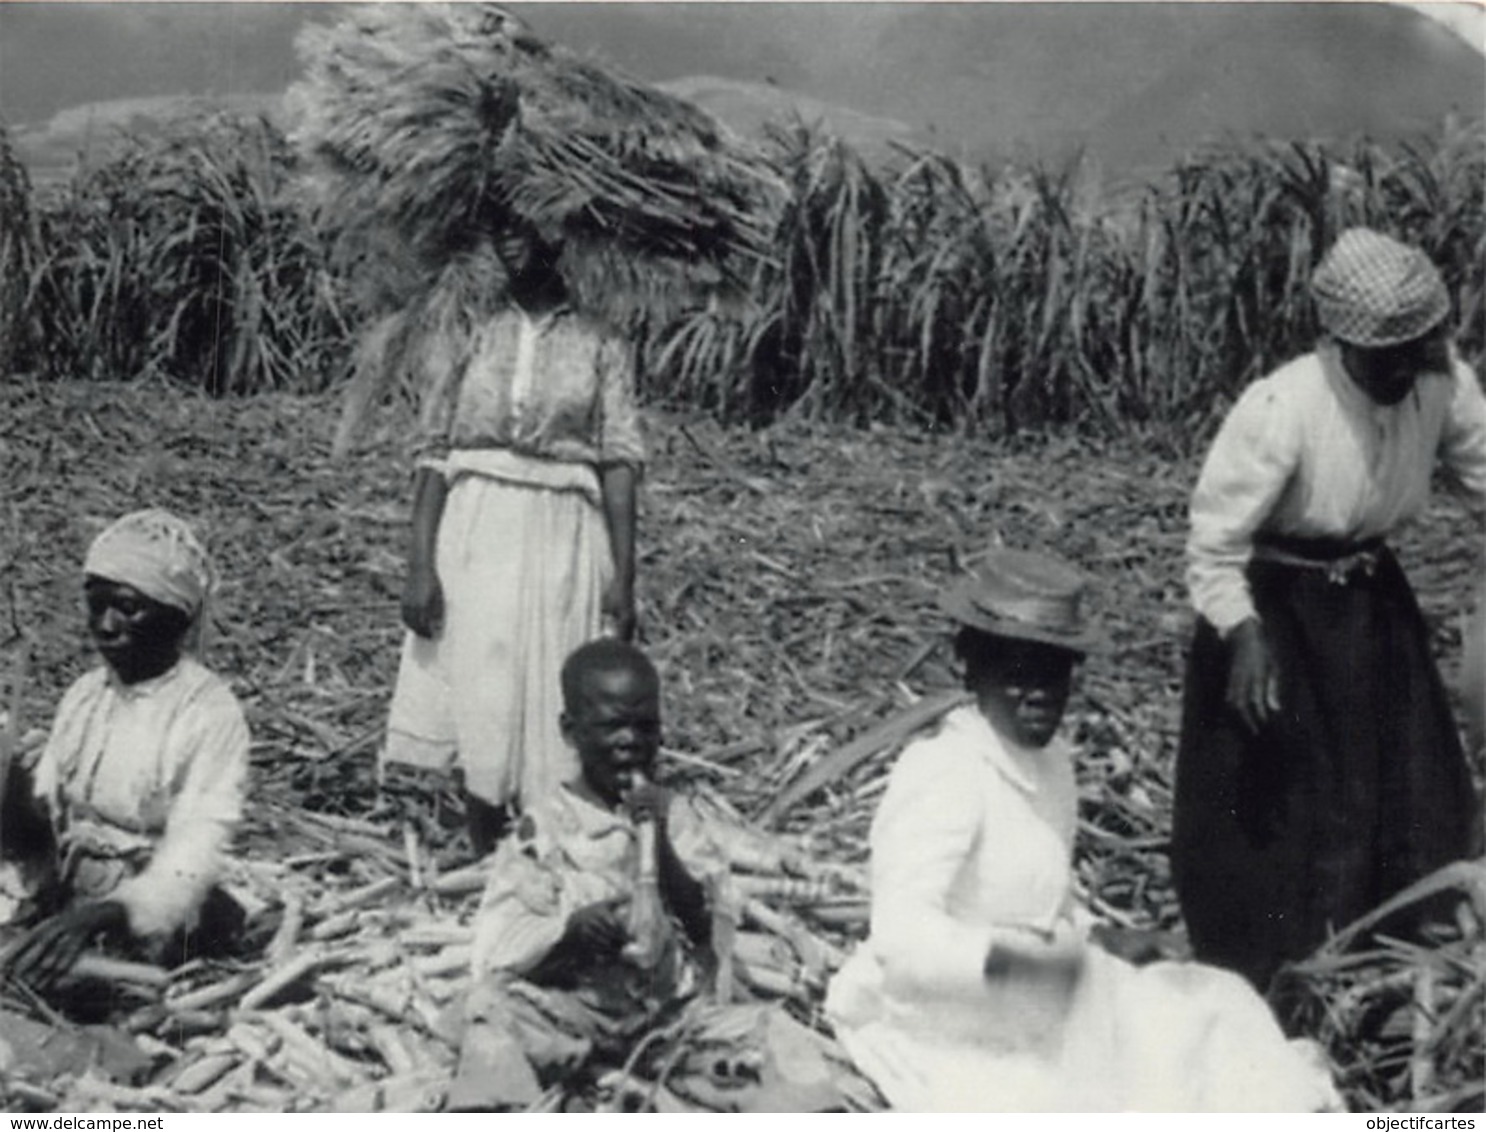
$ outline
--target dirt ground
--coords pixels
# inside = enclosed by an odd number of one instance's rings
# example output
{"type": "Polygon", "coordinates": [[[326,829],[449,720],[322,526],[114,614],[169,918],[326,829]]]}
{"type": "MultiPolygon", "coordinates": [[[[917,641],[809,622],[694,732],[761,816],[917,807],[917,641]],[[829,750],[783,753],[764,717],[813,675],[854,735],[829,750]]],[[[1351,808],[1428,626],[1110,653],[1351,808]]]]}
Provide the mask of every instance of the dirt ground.
{"type": "MultiPolygon", "coordinates": [[[[781,424],[761,433],[722,429],[704,419],[650,411],[650,455],[642,503],[639,585],[643,641],[663,671],[666,723],[662,772],[753,818],[819,760],[955,681],[935,590],[991,542],[1055,549],[1094,577],[1093,607],[1110,646],[1083,664],[1067,724],[1080,746],[1078,889],[1099,917],[1125,926],[1162,929],[1179,954],[1182,928],[1165,857],[1182,662],[1191,623],[1181,578],[1186,499],[1197,462],[1068,437],[995,438],[781,424]]],[[[457,876],[468,859],[455,795],[435,781],[398,774],[379,782],[376,760],[400,642],[398,603],[408,504],[407,411],[390,407],[368,422],[361,445],[344,461],[329,455],[338,406],[329,399],[208,400],[165,386],[0,384],[0,682],[12,681],[22,651],[32,658],[19,698],[6,686],[3,704],[19,703],[21,730],[41,733],[66,685],[93,663],[84,634],[78,572],[88,542],[108,521],[137,506],[164,505],[196,520],[222,573],[204,656],[240,694],[254,735],[252,799],[235,855],[263,898],[252,932],[258,949],[300,908],[313,929],[294,956],[354,968],[310,978],[319,999],[255,1013],[256,1025],[333,1037],[376,961],[422,940],[425,986],[457,998],[458,951],[479,887],[446,898],[416,884],[418,852],[436,877],[457,876]],[[353,935],[322,943],[334,923],[353,935]]],[[[448,1040],[401,1031],[417,1075],[385,1078],[328,1054],[344,1077],[282,1068],[272,1089],[224,1030],[236,1016],[219,998],[275,978],[262,959],[173,977],[169,994],[217,1001],[195,1039],[178,1032],[180,1015],[137,1008],[127,1025],[176,1068],[133,1091],[89,1077],[42,1081],[11,1099],[32,1109],[173,1111],[205,1106],[265,1111],[437,1105],[448,1071],[448,1040]],[[209,1090],[186,1095],[182,1084],[214,1060],[237,1067],[209,1090]]],[[[1326,975],[1327,1049],[1355,1108],[1390,1107],[1431,1080],[1391,1067],[1395,1045],[1358,1044],[1352,1023],[1385,1005],[1409,1015],[1421,967],[1404,951],[1326,975]]],[[[1479,526],[1443,494],[1398,548],[1426,612],[1447,677],[1456,671],[1460,609],[1481,548],[1479,526]]],[[[896,746],[878,742],[863,762],[785,810],[779,823],[824,861],[857,865],[896,746]]],[[[1479,1007],[1466,992],[1449,1011],[1451,1080],[1435,1107],[1474,1103],[1479,1007]]],[[[805,925],[828,943],[846,948],[866,930],[858,908],[802,910],[805,925]]],[[[1462,927],[1446,964],[1460,990],[1471,984],[1480,933],[1462,927]]],[[[818,1021],[819,987],[787,1000],[799,1019],[818,1021]]]]}
{"type": "MultiPolygon", "coordinates": [[[[1065,437],[993,438],[782,424],[763,432],[726,431],[705,420],[652,411],[642,511],[639,580],[643,642],[660,663],[666,688],[666,761],[673,775],[707,783],[752,814],[809,763],[923,693],[953,685],[935,587],[992,541],[1054,549],[1080,564],[1097,580],[1093,603],[1111,647],[1085,664],[1069,720],[1083,747],[1081,882],[1098,907],[1119,919],[1168,927],[1178,923],[1163,856],[1182,658],[1191,623],[1180,576],[1185,504],[1197,463],[1065,437]]],[[[366,424],[360,447],[341,463],[329,458],[337,406],[332,400],[272,397],[214,402],[170,387],[11,382],[0,387],[0,639],[25,635],[35,659],[21,699],[23,729],[45,727],[61,690],[90,663],[79,606],[78,569],[88,541],[108,520],[134,507],[163,504],[198,521],[222,571],[205,658],[231,679],[250,714],[258,795],[281,805],[352,817],[376,811],[375,757],[400,639],[397,606],[407,511],[406,414],[391,407],[366,424]]],[[[1431,623],[1442,664],[1452,674],[1458,653],[1458,614],[1480,538],[1459,503],[1442,496],[1399,548],[1431,623]]],[[[891,753],[885,751],[783,816],[786,828],[808,829],[822,853],[857,860],[891,753]]]]}

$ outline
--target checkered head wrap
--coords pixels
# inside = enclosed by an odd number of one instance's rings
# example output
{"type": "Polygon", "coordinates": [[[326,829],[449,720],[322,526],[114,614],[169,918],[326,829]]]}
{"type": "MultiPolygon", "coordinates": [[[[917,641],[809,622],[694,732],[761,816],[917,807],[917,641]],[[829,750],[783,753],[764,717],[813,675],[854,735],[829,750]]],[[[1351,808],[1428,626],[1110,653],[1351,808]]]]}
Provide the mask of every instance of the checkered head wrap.
{"type": "Polygon", "coordinates": [[[128,585],[155,600],[181,610],[196,621],[214,583],[214,573],[207,553],[187,522],[162,508],[132,512],[116,521],[94,540],[84,561],[84,573],[128,585]]]}
{"type": "Polygon", "coordinates": [[[1312,276],[1312,290],[1322,326],[1338,340],[1362,347],[1386,347],[1417,339],[1436,327],[1450,312],[1450,296],[1439,271],[1424,252],[1365,227],[1344,230],[1312,276]]]}

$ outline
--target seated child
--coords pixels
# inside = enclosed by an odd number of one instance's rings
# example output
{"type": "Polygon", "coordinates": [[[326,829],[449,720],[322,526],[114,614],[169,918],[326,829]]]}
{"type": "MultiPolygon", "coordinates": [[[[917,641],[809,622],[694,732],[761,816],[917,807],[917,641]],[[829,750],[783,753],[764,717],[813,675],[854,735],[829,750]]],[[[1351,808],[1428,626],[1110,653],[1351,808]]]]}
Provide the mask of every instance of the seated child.
{"type": "Polygon", "coordinates": [[[1057,732],[1071,693],[1074,664],[1097,643],[1080,610],[1084,581],[1070,566],[1044,555],[997,549],[940,603],[960,625],[955,644],[973,702],[950,713],[936,733],[909,744],[894,767],[870,833],[872,900],[869,937],[831,982],[825,1008],[842,1044],[895,1108],[916,1111],[1313,1111],[1339,1103],[1311,1047],[1287,1042],[1263,1001],[1236,974],[1170,961],[1137,968],[1099,948],[1074,914],[1071,867],[1077,799],[1072,750],[1057,732]]]}
{"type": "MultiPolygon", "coordinates": [[[[101,938],[153,961],[176,962],[207,927],[201,913],[229,910],[232,902],[215,888],[224,850],[241,816],[249,758],[249,734],[238,702],[225,683],[191,656],[212,580],[209,558],[186,522],[163,510],[145,510],[124,516],[97,537],[85,557],[83,590],[89,632],[104,664],[80,677],[63,696],[41,757],[22,779],[43,831],[50,830],[51,886],[41,902],[51,913],[0,956],[4,974],[44,992],[68,974],[84,950],[101,938]]],[[[6,823],[7,838],[29,828],[31,844],[2,846],[7,855],[36,855],[36,821],[6,823]]]]}
{"type": "MultiPolygon", "coordinates": [[[[562,733],[578,754],[579,775],[531,807],[496,850],[476,925],[462,1059],[447,1103],[450,1109],[519,1109],[539,1099],[546,1087],[622,1065],[640,1038],[664,1019],[689,1018],[697,1047],[740,1049],[740,1043],[800,1028],[780,1012],[768,1018],[757,1008],[702,1004],[712,923],[704,880],[727,866],[729,852],[699,807],[652,782],[660,738],[660,693],[658,673],[641,650],[621,641],[606,638],[579,647],[562,667],[562,733]],[[636,913],[653,896],[650,914],[636,913]]],[[[755,1050],[742,1060],[752,1067],[747,1088],[707,1089],[708,1103],[743,1109],[761,1104],[813,1109],[842,1103],[820,1074],[796,1063],[783,1071],[755,1050]]],[[[807,1049],[814,1034],[789,1033],[788,1038],[807,1049]]]]}

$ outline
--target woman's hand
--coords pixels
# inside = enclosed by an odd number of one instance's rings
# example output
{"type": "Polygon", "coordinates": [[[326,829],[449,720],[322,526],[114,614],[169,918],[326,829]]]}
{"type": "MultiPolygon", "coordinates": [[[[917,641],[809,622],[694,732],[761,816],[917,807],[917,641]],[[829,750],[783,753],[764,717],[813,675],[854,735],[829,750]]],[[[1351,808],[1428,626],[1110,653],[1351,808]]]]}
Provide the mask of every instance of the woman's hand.
{"type": "Polygon", "coordinates": [[[624,896],[617,896],[579,908],[569,918],[566,937],[588,957],[608,957],[618,952],[629,938],[624,916],[624,907],[628,899],[624,896]]]}
{"type": "Polygon", "coordinates": [[[1171,940],[1163,933],[1145,929],[1135,929],[1101,922],[1093,925],[1090,930],[1090,940],[1107,952],[1137,966],[1167,958],[1167,949],[1171,940]]]}
{"type": "Polygon", "coordinates": [[[1050,931],[1046,933],[1042,943],[1041,960],[1048,965],[1064,968],[1076,967],[1082,963],[1087,945],[1085,933],[1065,916],[1057,920],[1050,931]]]}
{"type": "Polygon", "coordinates": [[[1061,978],[1071,978],[1082,965],[1087,945],[1082,932],[1067,917],[1057,920],[1051,929],[1044,930],[1025,926],[998,930],[984,960],[983,971],[988,978],[1038,976],[1052,975],[1061,978]]]}
{"type": "Polygon", "coordinates": [[[634,596],[635,577],[638,471],[627,464],[610,464],[599,469],[604,514],[609,536],[614,569],[613,578],[606,589],[602,602],[602,612],[610,630],[622,641],[633,641],[637,625],[634,596]]]}
{"type": "Polygon", "coordinates": [[[81,903],[41,923],[23,938],[4,964],[5,974],[44,993],[71,970],[86,947],[100,934],[122,932],[127,928],[127,915],[122,903],[110,900],[81,903]]]}
{"type": "Polygon", "coordinates": [[[436,572],[432,566],[415,563],[405,579],[401,602],[401,615],[405,626],[420,637],[432,639],[438,636],[442,630],[444,618],[444,599],[441,586],[436,572]]]}
{"type": "Polygon", "coordinates": [[[1252,732],[1258,733],[1280,708],[1278,668],[1263,634],[1262,626],[1258,618],[1249,618],[1233,629],[1228,639],[1230,665],[1226,701],[1252,732]]]}
{"type": "Polygon", "coordinates": [[[608,586],[602,600],[602,612],[606,623],[618,639],[628,642],[633,640],[637,626],[633,584],[616,577],[608,586]]]}
{"type": "Polygon", "coordinates": [[[436,568],[438,536],[448,492],[448,484],[439,470],[427,466],[416,469],[414,484],[414,500],[408,556],[409,568],[404,584],[401,605],[402,619],[407,628],[422,638],[433,639],[439,635],[443,627],[445,612],[444,596],[436,568]]]}

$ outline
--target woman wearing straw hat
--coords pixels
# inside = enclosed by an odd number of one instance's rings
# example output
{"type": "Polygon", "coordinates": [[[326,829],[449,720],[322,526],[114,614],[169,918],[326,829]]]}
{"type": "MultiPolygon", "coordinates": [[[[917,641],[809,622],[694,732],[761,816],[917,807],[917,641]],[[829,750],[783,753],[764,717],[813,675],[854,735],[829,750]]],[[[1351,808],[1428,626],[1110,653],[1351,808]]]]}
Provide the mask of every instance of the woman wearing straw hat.
{"type": "Polygon", "coordinates": [[[1238,976],[1212,967],[1164,962],[1136,968],[1097,946],[1074,902],[1071,865],[1078,804],[1072,750],[1057,734],[1079,658],[1100,643],[1081,611],[1086,582],[1069,564],[1042,554],[995,549],[977,571],[946,593],[941,604],[959,625],[955,641],[971,702],[948,715],[938,732],[909,744],[894,767],[870,834],[872,906],[869,937],[832,980],[826,1011],[850,1056],[895,1108],[914,1111],[1313,1110],[1336,1105],[1334,1088],[1307,1046],[1286,1041],[1262,1000],[1238,976]]]}
{"type": "Polygon", "coordinates": [[[190,933],[223,936],[229,925],[206,921],[230,914],[229,900],[215,888],[228,842],[241,814],[249,762],[249,735],[240,705],[226,684],[191,655],[199,636],[213,575],[207,554],[186,522],[164,510],[144,510],[121,517],[92,543],[85,560],[83,590],[90,635],[105,664],[76,680],[61,701],[46,745],[30,776],[32,790],[54,832],[61,910],[33,929],[5,956],[5,973],[43,990],[68,973],[86,946],[99,937],[127,941],[150,956],[178,958],[194,942],[226,943],[225,938],[192,941],[190,933]]]}
{"type": "Polygon", "coordinates": [[[389,722],[385,760],[436,769],[461,769],[470,836],[477,853],[486,854],[509,827],[514,806],[534,801],[574,776],[577,761],[558,729],[562,706],[558,678],[564,658],[606,629],[627,640],[634,632],[636,495],[644,459],[630,346],[569,306],[563,277],[555,267],[556,251],[530,230],[512,227],[497,242],[511,303],[477,331],[462,361],[446,366],[422,396],[409,563],[401,608],[407,631],[389,722]]]}
{"type": "Polygon", "coordinates": [[[1437,464],[1480,511],[1486,502],[1486,403],[1476,376],[1454,356],[1448,341],[1449,295],[1437,268],[1421,251],[1367,229],[1341,234],[1312,277],[1313,292],[1325,338],[1316,350],[1250,386],[1230,411],[1207,456],[1191,502],[1187,578],[1200,620],[1189,661],[1176,780],[1173,850],[1174,876],[1197,957],[1237,970],[1264,990],[1282,963],[1302,957],[1340,928],[1410,882],[1473,851],[1477,804],[1445,688],[1431,656],[1428,626],[1385,539],[1424,507],[1437,464]]]}

